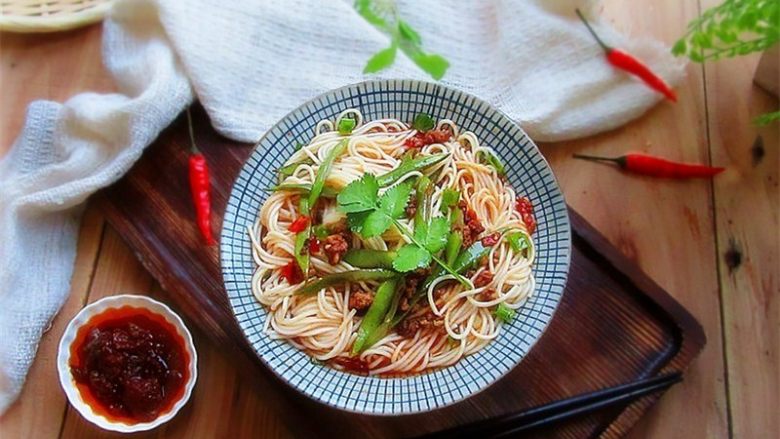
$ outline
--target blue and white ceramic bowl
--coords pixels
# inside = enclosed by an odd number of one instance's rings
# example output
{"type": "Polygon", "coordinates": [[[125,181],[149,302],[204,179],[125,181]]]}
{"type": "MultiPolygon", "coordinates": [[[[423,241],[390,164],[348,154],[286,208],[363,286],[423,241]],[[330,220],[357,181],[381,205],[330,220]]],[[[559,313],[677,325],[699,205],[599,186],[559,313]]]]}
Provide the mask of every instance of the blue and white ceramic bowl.
{"type": "Polygon", "coordinates": [[[260,359],[284,381],[311,398],[337,408],[366,414],[389,415],[416,413],[440,408],[464,399],[486,388],[507,373],[521,361],[540,337],[550,321],[562,297],[570,262],[571,238],[566,204],[552,171],[538,149],[517,124],[492,106],[473,96],[438,84],[409,80],[366,81],[330,91],[304,104],[283,118],[259,141],[234,184],[226,210],[221,238],[221,260],[224,283],[236,319],[260,359]],[[534,271],[537,283],[534,295],[519,311],[511,325],[505,325],[499,337],[482,350],[447,368],[415,376],[392,378],[380,378],[355,375],[313,363],[308,355],[284,341],[270,339],[262,330],[268,313],[252,295],[250,280],[255,269],[247,230],[254,222],[267,195],[262,189],[276,184],[275,172],[293,152],[296,142],[307,143],[313,135],[316,123],[324,119],[333,120],[342,110],[357,107],[368,120],[391,117],[410,122],[417,113],[424,112],[436,118],[449,118],[465,130],[473,131],[483,143],[494,148],[506,166],[509,180],[518,193],[527,195],[533,201],[538,226],[534,238],[537,247],[534,271]]]}

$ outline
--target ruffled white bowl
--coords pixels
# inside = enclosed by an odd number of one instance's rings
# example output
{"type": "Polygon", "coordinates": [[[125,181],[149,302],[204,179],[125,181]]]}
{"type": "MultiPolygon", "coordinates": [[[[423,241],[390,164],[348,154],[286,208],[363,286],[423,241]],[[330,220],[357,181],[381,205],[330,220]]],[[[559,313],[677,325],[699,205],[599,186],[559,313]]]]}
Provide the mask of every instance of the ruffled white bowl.
{"type": "Polygon", "coordinates": [[[60,342],[57,358],[57,364],[61,386],[65,392],[71,405],[87,420],[105,430],[127,433],[150,430],[164,423],[173,418],[189,399],[197,378],[197,356],[190,332],[184,324],[180,317],[164,304],[144,296],[134,295],[116,295],[99,300],[85,307],[72,319],[66,328],[60,342]],[[124,306],[146,309],[165,318],[169,323],[175,327],[178,333],[183,339],[190,358],[189,365],[189,379],[185,384],[184,393],[168,412],[164,413],[152,421],[129,424],[121,422],[112,421],[97,413],[83,399],[81,393],[78,389],[70,368],[71,345],[74,341],[80,328],[88,322],[92,317],[112,308],[120,308],[124,306]]]}

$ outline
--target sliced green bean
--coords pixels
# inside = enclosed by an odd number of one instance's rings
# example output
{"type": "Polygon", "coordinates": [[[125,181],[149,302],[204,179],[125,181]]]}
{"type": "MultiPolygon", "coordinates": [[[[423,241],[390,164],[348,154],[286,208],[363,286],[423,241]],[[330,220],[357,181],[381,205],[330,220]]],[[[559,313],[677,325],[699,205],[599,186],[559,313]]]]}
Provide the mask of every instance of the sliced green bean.
{"type": "Polygon", "coordinates": [[[453,266],[457,257],[459,253],[463,242],[463,237],[461,229],[455,229],[449,233],[445,249],[445,261],[449,266],[453,266]]]}
{"type": "MultiPolygon", "coordinates": [[[[283,183],[270,188],[266,188],[265,190],[270,192],[283,191],[295,192],[304,195],[308,196],[311,190],[311,185],[309,184],[283,183]]],[[[328,186],[324,186],[320,195],[327,198],[333,198],[337,196],[339,191],[334,188],[328,186]]]]}
{"type": "Polygon", "coordinates": [[[397,253],[393,251],[386,251],[370,249],[349,249],[342,259],[351,265],[360,268],[381,268],[392,269],[393,260],[397,257],[397,253]]]}
{"type": "Polygon", "coordinates": [[[384,319],[393,301],[398,285],[398,278],[394,277],[383,282],[376,291],[373,301],[361,322],[357,332],[357,336],[352,348],[352,355],[356,354],[370,347],[366,342],[369,336],[377,329],[384,319]]]}
{"type": "Polygon", "coordinates": [[[299,166],[306,164],[306,165],[310,165],[314,163],[312,159],[307,156],[306,158],[300,161],[289,164],[282,167],[278,169],[279,176],[282,180],[287,177],[293,175],[299,166]]]}
{"type": "Polygon", "coordinates": [[[378,176],[377,180],[380,187],[386,187],[391,185],[410,172],[421,171],[444,160],[449,154],[445,153],[441,153],[431,155],[421,156],[411,159],[403,159],[397,168],[385,174],[378,176]]]}
{"type": "Polygon", "coordinates": [[[397,273],[389,270],[354,270],[330,274],[324,276],[314,281],[308,282],[294,293],[297,294],[309,294],[316,293],[324,288],[335,285],[348,282],[357,282],[377,280],[387,280],[397,275],[397,273]]]}
{"type": "Polygon", "coordinates": [[[346,151],[348,144],[348,139],[344,139],[330,150],[318,168],[314,181],[312,184],[308,199],[310,207],[314,207],[315,204],[322,192],[325,184],[325,181],[329,174],[335,160],[346,151]]]}

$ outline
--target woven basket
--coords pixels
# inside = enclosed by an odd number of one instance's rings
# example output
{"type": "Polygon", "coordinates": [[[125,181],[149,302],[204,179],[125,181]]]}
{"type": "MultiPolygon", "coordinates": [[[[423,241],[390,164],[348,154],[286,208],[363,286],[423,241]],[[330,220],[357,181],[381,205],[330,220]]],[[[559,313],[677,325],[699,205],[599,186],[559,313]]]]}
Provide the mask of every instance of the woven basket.
{"type": "Polygon", "coordinates": [[[53,32],[76,28],[101,20],[109,9],[114,0],[0,0],[0,30],[14,32],[53,32]]]}

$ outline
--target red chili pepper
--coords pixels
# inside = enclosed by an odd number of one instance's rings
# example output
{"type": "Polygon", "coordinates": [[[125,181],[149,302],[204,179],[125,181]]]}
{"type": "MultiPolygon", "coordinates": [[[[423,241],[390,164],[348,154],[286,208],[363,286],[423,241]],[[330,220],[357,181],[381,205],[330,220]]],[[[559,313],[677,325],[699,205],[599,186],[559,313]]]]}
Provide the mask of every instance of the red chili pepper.
{"type": "Polygon", "coordinates": [[[610,162],[615,163],[623,170],[634,173],[644,175],[663,178],[683,179],[692,178],[708,178],[718,174],[725,169],[722,167],[713,167],[705,165],[675,162],[665,159],[637,153],[631,153],[626,155],[614,158],[578,154],[574,154],[574,158],[593,161],[610,162]]]}
{"type": "Polygon", "coordinates": [[[440,129],[438,130],[433,130],[426,132],[419,132],[405,140],[404,146],[409,149],[417,149],[435,143],[442,143],[447,141],[453,135],[448,131],[440,129]]]}
{"type": "Polygon", "coordinates": [[[309,253],[312,254],[319,254],[321,246],[321,243],[319,239],[315,237],[311,237],[308,242],[309,248],[309,253]]]}
{"type": "Polygon", "coordinates": [[[210,193],[209,168],[204,156],[198,150],[195,144],[193,127],[191,113],[188,107],[187,114],[189,131],[192,150],[193,154],[189,157],[189,178],[192,197],[196,213],[197,224],[201,234],[205,240],[207,245],[214,245],[216,242],[212,234],[210,216],[211,216],[210,193]]]}
{"type": "Polygon", "coordinates": [[[605,51],[608,62],[617,68],[636,76],[646,83],[650,87],[659,92],[665,95],[665,97],[673,102],[677,102],[677,97],[675,92],[664,80],[654,73],[643,63],[631,55],[619,49],[614,48],[605,44],[596,33],[578,8],[576,13],[599,44],[605,51]]]}
{"type": "Polygon", "coordinates": [[[530,200],[526,197],[518,197],[515,204],[515,208],[520,214],[523,221],[529,234],[533,234],[535,230],[536,226],[536,222],[533,213],[533,205],[530,200]]]}
{"type": "Polygon", "coordinates": [[[280,274],[283,278],[287,280],[290,285],[298,284],[303,281],[303,274],[297,262],[294,260],[283,266],[280,270],[280,274]]]}
{"type": "Polygon", "coordinates": [[[302,231],[306,229],[309,223],[309,216],[302,215],[295,219],[288,228],[289,232],[297,233],[302,231]]]}

